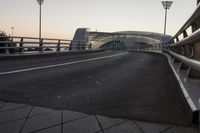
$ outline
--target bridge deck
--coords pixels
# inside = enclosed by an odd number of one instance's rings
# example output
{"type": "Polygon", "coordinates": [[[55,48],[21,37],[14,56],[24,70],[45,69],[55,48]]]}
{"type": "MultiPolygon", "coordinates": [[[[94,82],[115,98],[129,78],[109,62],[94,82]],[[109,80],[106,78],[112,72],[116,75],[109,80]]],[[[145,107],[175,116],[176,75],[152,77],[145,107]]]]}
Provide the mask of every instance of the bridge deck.
{"type": "Polygon", "coordinates": [[[28,59],[10,60],[4,60],[0,61],[0,99],[8,101],[23,103],[48,107],[56,109],[67,109],[79,111],[87,113],[104,115],[114,117],[125,118],[149,121],[165,123],[171,123],[183,125],[191,124],[192,118],[192,114],[180,91],[179,86],[174,77],[166,59],[165,56],[159,54],[145,53],[126,53],[122,55],[112,57],[109,55],[120,54],[124,52],[116,52],[106,51],[99,53],[94,53],[90,55],[62,56],[58,57],[48,57],[28,59]],[[40,66],[48,66],[54,64],[59,64],[65,62],[72,62],[73,60],[74,63],[59,66],[43,68],[40,69],[40,66]],[[39,68],[36,70],[30,70],[27,68],[39,68]],[[102,56],[106,57],[102,59],[96,59],[102,56]],[[74,62],[79,60],[86,60],[82,62],[74,62]],[[14,73],[1,73],[4,72],[9,72],[11,71],[14,73]],[[87,59],[95,58],[95,60],[87,60],[87,59]],[[25,71],[13,71],[15,70],[27,70],[25,71]]]}

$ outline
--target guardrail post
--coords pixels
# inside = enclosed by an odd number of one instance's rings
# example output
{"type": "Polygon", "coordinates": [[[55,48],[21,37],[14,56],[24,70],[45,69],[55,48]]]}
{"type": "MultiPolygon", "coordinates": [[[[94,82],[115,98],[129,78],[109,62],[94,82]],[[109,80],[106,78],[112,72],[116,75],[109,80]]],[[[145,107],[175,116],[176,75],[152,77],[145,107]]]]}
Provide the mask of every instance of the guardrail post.
{"type": "MultiPolygon", "coordinates": [[[[174,48],[174,52],[178,54],[182,53],[180,51],[180,47],[172,47],[174,48]]],[[[180,60],[179,60],[174,57],[174,63],[180,63],[180,60]]]]}
{"type": "Polygon", "coordinates": [[[195,32],[198,28],[197,29],[197,24],[195,22],[191,25],[192,31],[193,32],[195,32]]]}
{"type": "Polygon", "coordinates": [[[191,50],[189,45],[185,45],[187,46],[184,46],[184,55],[189,58],[190,58],[192,50],[191,52],[191,50]]]}
{"type": "Polygon", "coordinates": [[[39,52],[43,52],[44,51],[43,44],[43,39],[40,39],[39,42],[39,52]]]}
{"type": "Polygon", "coordinates": [[[57,46],[57,50],[55,51],[60,52],[60,41],[59,39],[57,46]]]}
{"type": "Polygon", "coordinates": [[[80,41],[78,41],[77,48],[78,52],[80,49],[80,41]]]}
{"type": "Polygon", "coordinates": [[[90,42],[88,46],[88,49],[91,49],[92,47],[92,43],[90,42]]]}
{"type": "MultiPolygon", "coordinates": [[[[196,60],[200,61],[200,51],[199,53],[200,49],[200,43],[198,43],[194,45],[193,48],[193,57],[192,58],[196,60]]],[[[194,79],[200,79],[200,72],[197,71],[191,68],[190,69],[190,70],[188,74],[188,77],[194,79]]]]}
{"type": "Polygon", "coordinates": [[[187,65],[182,62],[180,62],[179,69],[180,70],[188,70],[189,68],[187,65]]]}
{"type": "Polygon", "coordinates": [[[176,38],[176,42],[179,42],[179,38],[177,36],[176,38]]]}
{"type": "Polygon", "coordinates": [[[183,38],[189,37],[188,36],[188,35],[186,31],[183,31],[183,38]]]}
{"type": "Polygon", "coordinates": [[[8,47],[9,47],[7,43],[6,45],[4,46],[8,48],[5,49],[5,53],[8,54],[9,54],[9,50],[8,47]]]}
{"type": "Polygon", "coordinates": [[[85,42],[82,46],[82,50],[85,50],[86,48],[86,44],[85,42]]]}
{"type": "Polygon", "coordinates": [[[72,40],[69,45],[69,51],[73,50],[72,49],[72,40]]]}
{"type": "Polygon", "coordinates": [[[20,41],[19,48],[20,46],[19,51],[20,52],[24,52],[23,43],[24,45],[23,40],[23,36],[20,41]]]}
{"type": "MultiPolygon", "coordinates": [[[[187,46],[182,46],[181,49],[181,55],[188,57],[187,55],[190,55],[186,52],[188,52],[187,46]]],[[[189,68],[185,63],[181,62],[179,68],[179,70],[188,70],[189,68]]]]}
{"type": "Polygon", "coordinates": [[[182,54],[181,47],[177,47],[177,52],[178,54],[182,54]]]}

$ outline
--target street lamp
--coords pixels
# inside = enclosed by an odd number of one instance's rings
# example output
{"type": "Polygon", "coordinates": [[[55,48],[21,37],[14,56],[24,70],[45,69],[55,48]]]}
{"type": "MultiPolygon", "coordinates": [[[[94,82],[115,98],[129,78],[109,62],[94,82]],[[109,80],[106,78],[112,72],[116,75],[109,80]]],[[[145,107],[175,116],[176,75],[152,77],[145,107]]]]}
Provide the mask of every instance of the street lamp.
{"type": "Polygon", "coordinates": [[[172,5],[173,1],[161,1],[162,4],[165,10],[165,16],[164,29],[164,34],[166,34],[166,30],[167,16],[167,10],[170,9],[171,5],[172,5]]]}
{"type": "Polygon", "coordinates": [[[39,8],[39,39],[41,42],[41,7],[44,1],[45,0],[37,0],[38,3],[40,7],[39,8]]]}
{"type": "Polygon", "coordinates": [[[12,33],[12,37],[14,34],[14,27],[11,27],[12,33]]]}

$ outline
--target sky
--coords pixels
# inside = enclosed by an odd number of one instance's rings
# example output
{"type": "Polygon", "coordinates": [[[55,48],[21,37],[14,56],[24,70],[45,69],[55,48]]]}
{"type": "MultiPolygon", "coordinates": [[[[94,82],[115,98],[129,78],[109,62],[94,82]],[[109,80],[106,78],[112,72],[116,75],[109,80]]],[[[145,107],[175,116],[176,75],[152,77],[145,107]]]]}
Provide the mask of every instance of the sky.
{"type": "MultiPolygon", "coordinates": [[[[91,30],[105,32],[128,31],[149,31],[154,32],[163,33],[164,21],[164,10],[161,3],[161,0],[44,0],[42,7],[42,37],[55,38],[72,39],[73,36],[77,28],[90,28],[91,30]]],[[[0,0],[0,30],[5,31],[8,35],[12,33],[11,27],[14,27],[14,35],[17,36],[38,37],[39,31],[39,6],[36,0],[0,0]]],[[[167,30],[167,34],[171,35],[173,36],[182,26],[192,14],[196,8],[196,0],[174,0],[174,2],[168,13],[167,30]]]]}

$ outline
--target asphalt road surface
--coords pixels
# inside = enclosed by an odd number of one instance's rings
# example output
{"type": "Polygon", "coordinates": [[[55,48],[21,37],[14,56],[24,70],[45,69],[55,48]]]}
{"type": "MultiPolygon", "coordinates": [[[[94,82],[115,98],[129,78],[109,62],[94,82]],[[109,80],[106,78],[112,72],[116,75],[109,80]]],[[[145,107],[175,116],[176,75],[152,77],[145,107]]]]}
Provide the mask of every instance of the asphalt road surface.
{"type": "Polygon", "coordinates": [[[53,108],[54,109],[66,109],[84,112],[91,114],[98,114],[113,117],[132,119],[165,123],[172,123],[182,125],[187,125],[191,124],[192,118],[192,114],[180,91],[179,85],[175,79],[169,66],[166,57],[160,54],[118,51],[105,51],[100,53],[85,54],[69,56],[58,56],[25,58],[4,60],[0,60],[0,100],[36,105],[53,108]]]}

